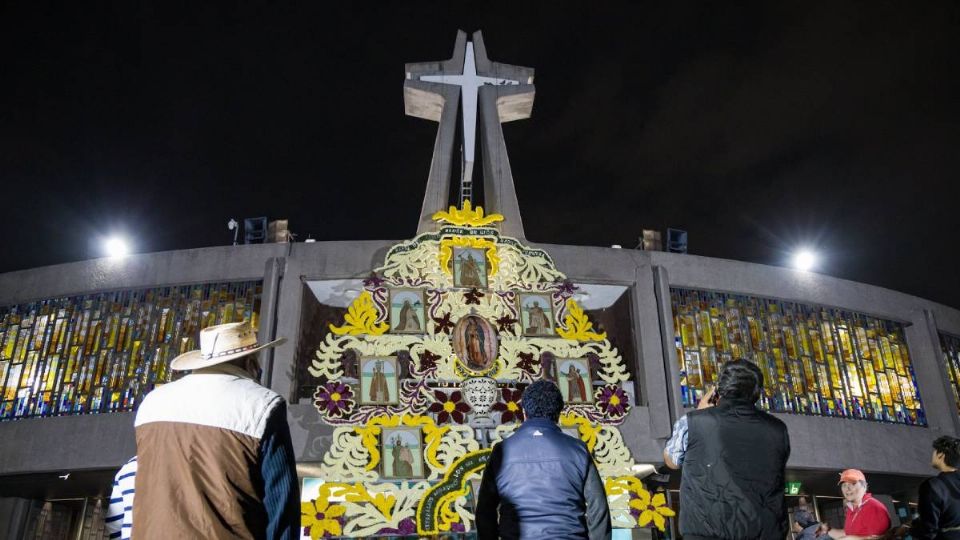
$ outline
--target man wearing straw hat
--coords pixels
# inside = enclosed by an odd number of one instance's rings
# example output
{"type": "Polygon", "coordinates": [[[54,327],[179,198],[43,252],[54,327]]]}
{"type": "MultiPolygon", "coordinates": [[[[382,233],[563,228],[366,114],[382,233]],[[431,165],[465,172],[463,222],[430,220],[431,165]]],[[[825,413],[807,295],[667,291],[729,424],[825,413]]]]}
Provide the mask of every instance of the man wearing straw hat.
{"type": "Polygon", "coordinates": [[[191,373],[148,394],[138,410],[135,423],[138,457],[133,526],[137,538],[208,538],[299,539],[299,491],[284,398],[257,383],[261,372],[256,355],[260,350],[283,343],[283,338],[260,346],[249,323],[231,323],[204,328],[200,333],[200,349],[183,354],[172,360],[171,369],[191,373]]]}

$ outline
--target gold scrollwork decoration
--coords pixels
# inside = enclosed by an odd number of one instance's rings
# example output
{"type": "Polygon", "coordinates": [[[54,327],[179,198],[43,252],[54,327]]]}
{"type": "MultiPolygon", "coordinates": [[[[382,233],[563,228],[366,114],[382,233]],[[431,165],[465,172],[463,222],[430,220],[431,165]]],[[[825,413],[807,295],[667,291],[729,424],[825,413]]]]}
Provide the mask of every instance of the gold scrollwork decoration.
{"type": "Polygon", "coordinates": [[[463,208],[459,209],[455,206],[450,206],[447,212],[439,211],[433,214],[432,219],[435,221],[443,221],[458,226],[467,226],[480,227],[489,226],[493,224],[504,220],[504,216],[500,214],[490,214],[485,216],[483,208],[480,205],[473,209],[470,200],[465,200],[463,204],[463,208]]]}
{"type": "Polygon", "coordinates": [[[564,338],[579,341],[603,341],[606,337],[606,333],[597,333],[593,331],[593,324],[584,311],[574,299],[570,298],[566,302],[567,312],[565,320],[564,328],[557,329],[557,334],[564,338]]]}
{"type": "Polygon", "coordinates": [[[330,331],[337,335],[383,335],[390,326],[386,323],[377,323],[379,314],[369,291],[364,291],[350,305],[344,318],[345,324],[339,327],[330,324],[330,331]]]}

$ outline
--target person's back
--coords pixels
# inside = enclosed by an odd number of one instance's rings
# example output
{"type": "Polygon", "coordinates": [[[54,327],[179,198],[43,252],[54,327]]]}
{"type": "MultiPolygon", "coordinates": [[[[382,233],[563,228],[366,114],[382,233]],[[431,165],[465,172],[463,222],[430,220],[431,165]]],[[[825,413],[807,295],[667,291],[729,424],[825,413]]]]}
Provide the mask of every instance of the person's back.
{"type": "Polygon", "coordinates": [[[923,482],[919,490],[919,518],[915,520],[911,529],[911,535],[915,538],[925,540],[953,540],[960,539],[960,473],[957,469],[960,464],[960,440],[949,436],[941,436],[933,442],[932,466],[940,471],[938,475],[923,482]]]}
{"type": "Polygon", "coordinates": [[[680,528],[685,537],[698,537],[736,539],[759,538],[784,538],[786,534],[786,511],[783,492],[785,463],[789,455],[789,446],[786,426],[781,421],[758,409],[751,402],[724,399],[717,406],[688,414],[689,441],[682,471],[680,528]]]}
{"type": "MultiPolygon", "coordinates": [[[[477,527],[479,538],[579,540],[611,538],[609,511],[602,481],[584,442],[562,432],[553,419],[546,417],[534,417],[526,420],[514,434],[494,447],[485,471],[478,498],[477,527]]],[[[562,406],[559,390],[549,381],[538,381],[524,393],[523,408],[529,412],[528,393],[543,388],[555,393],[559,403],[556,415],[562,406]]]]}
{"type": "Polygon", "coordinates": [[[789,436],[784,423],[754,406],[763,388],[763,374],[757,365],[744,360],[734,360],[724,364],[720,371],[717,388],[705,394],[697,409],[678,419],[673,433],[664,450],[664,462],[673,469],[682,468],[679,525],[680,533],[688,540],[722,539],[726,540],[767,539],[783,540],[789,528],[783,490],[786,463],[790,453],[789,436]]]}
{"type": "Polygon", "coordinates": [[[256,383],[248,370],[231,363],[221,363],[198,368],[178,381],[160,387],[148,394],[138,410],[135,423],[138,454],[137,494],[134,509],[134,529],[139,538],[298,538],[298,493],[284,400],[274,392],[256,383]]]}

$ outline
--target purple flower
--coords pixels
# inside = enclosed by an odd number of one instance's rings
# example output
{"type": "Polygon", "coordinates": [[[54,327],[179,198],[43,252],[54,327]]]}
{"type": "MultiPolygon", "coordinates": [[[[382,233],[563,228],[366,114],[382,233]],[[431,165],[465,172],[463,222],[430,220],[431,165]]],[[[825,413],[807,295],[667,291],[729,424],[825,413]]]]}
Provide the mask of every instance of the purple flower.
{"type": "Polygon", "coordinates": [[[318,387],[314,396],[316,408],[323,414],[335,417],[339,417],[351,411],[356,403],[352,400],[353,392],[350,386],[336,381],[332,381],[318,387]]]}
{"type": "Polygon", "coordinates": [[[429,406],[428,411],[437,414],[437,422],[441,424],[449,422],[451,419],[458,424],[463,424],[465,419],[464,415],[472,409],[467,403],[462,401],[462,393],[459,391],[452,392],[449,396],[445,393],[435,389],[434,394],[436,401],[429,406]]]}
{"type": "Polygon", "coordinates": [[[625,415],[629,408],[629,398],[620,386],[608,385],[601,388],[598,400],[598,405],[608,417],[615,418],[619,418],[625,415]]]}
{"type": "Polygon", "coordinates": [[[506,423],[516,421],[521,422],[525,419],[521,403],[523,388],[511,389],[505,388],[501,390],[503,401],[495,403],[492,407],[492,410],[501,412],[501,422],[506,423]]]}

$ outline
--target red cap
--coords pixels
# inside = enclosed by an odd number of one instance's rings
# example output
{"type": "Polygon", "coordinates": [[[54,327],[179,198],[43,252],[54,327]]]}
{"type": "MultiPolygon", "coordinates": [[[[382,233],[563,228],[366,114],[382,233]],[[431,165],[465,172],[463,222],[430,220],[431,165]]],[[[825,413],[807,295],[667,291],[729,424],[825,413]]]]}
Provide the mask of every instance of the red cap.
{"type": "Polygon", "coordinates": [[[866,479],[864,475],[860,470],[854,469],[848,469],[840,473],[840,478],[838,483],[854,483],[860,481],[866,482],[866,479]]]}

